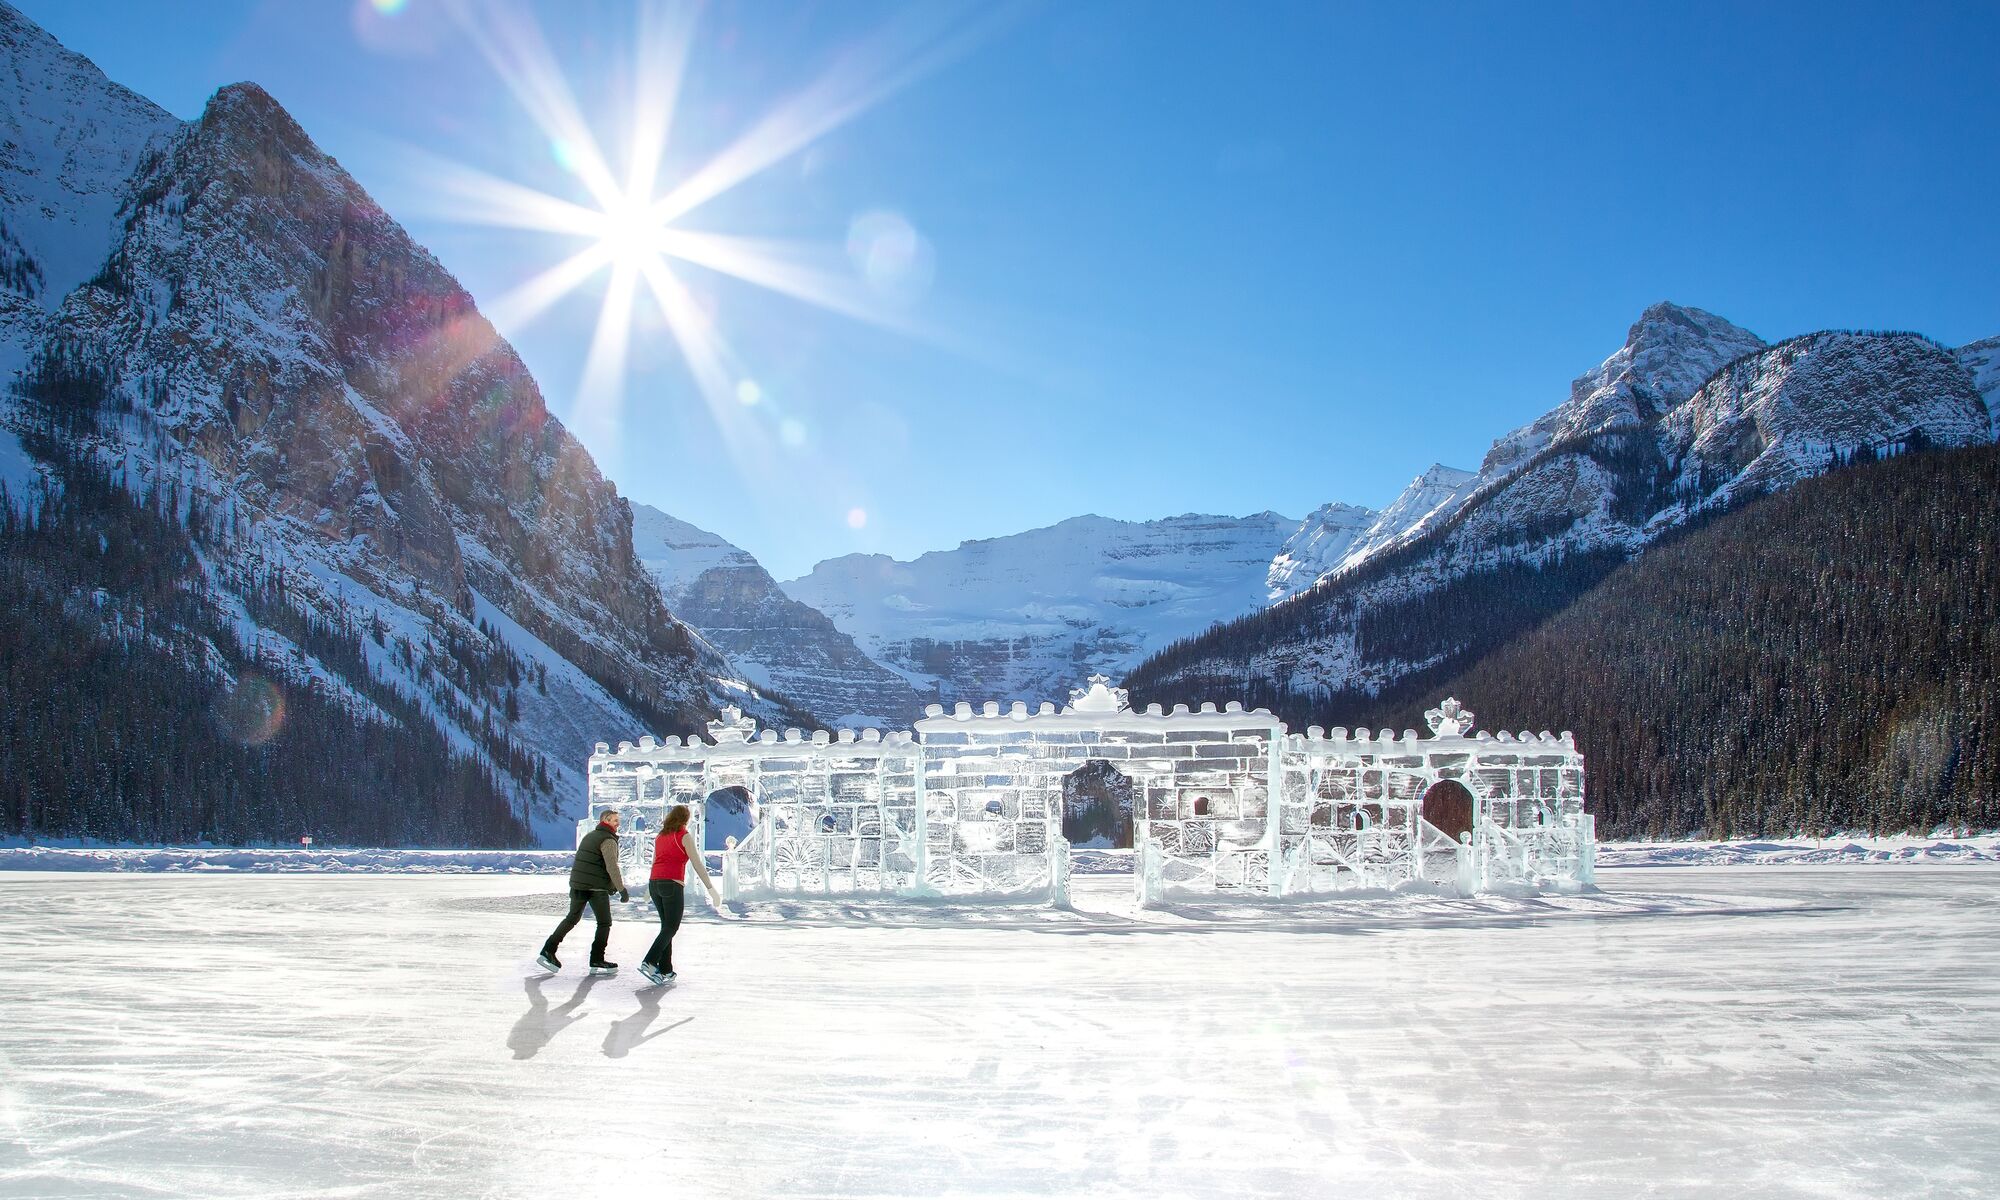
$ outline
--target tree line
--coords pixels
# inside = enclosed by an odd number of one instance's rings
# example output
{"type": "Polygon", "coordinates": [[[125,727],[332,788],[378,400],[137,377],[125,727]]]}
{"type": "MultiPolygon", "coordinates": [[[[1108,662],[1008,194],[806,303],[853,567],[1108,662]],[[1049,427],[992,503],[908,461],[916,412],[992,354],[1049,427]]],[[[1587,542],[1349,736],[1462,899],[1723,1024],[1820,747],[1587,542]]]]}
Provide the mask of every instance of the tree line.
{"type": "Polygon", "coordinates": [[[1224,693],[1272,708],[1295,724],[1423,730],[1422,712],[1448,693],[1467,703],[1485,729],[1572,729],[1588,761],[1590,801],[1603,833],[1613,837],[1748,836],[1855,831],[1886,833],[2000,828],[2000,481],[2000,446],[1927,449],[1886,456],[1872,448],[1840,455],[1844,467],[1672,533],[1545,621],[1470,661],[1449,664],[1402,679],[1382,693],[1299,694],[1265,681],[1224,693]]]}

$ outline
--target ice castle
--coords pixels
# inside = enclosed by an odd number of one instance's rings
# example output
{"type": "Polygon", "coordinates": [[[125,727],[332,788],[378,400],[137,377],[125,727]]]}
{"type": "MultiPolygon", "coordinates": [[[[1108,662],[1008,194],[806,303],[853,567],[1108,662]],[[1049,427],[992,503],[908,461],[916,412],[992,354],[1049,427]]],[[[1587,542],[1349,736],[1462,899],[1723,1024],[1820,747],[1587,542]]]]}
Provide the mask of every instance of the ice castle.
{"type": "MultiPolygon", "coordinates": [[[[588,811],[579,822],[579,836],[603,807],[621,807],[633,832],[651,831],[672,804],[690,805],[698,839],[710,795],[731,789],[748,796],[755,825],[723,854],[724,898],[869,893],[907,896],[1000,896],[1066,902],[1072,851],[1062,832],[1063,780],[1089,762],[1102,762],[1132,783],[1135,887],[1142,903],[1215,892],[1282,897],[1349,890],[1423,887],[1467,893],[1590,885],[1594,870],[1594,818],[1584,811],[1585,765],[1570,733],[1472,733],[1473,714],[1451,698],[1426,714],[1430,733],[1311,728],[1296,734],[1267,710],[1215,705],[1131,708],[1125,692],[1096,675],[1059,710],[1051,704],[932,705],[910,732],[763,730],[733,707],[709,725],[709,736],[598,744],[588,766],[588,811]]],[[[651,837],[625,838],[634,869],[648,865],[651,837]]]]}

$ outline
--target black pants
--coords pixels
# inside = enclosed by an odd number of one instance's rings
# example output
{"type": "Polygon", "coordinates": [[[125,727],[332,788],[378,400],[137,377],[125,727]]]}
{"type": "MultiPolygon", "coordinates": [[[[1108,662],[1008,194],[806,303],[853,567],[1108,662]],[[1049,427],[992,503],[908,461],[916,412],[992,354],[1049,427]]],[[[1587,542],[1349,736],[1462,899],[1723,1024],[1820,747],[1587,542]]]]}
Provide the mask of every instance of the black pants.
{"type": "Polygon", "coordinates": [[[644,960],[663,973],[672,972],[672,941],[683,918],[685,890],[683,883],[670,880],[652,880],[649,885],[649,894],[660,918],[661,929],[644,960]]]}
{"type": "Polygon", "coordinates": [[[545,943],[544,952],[553,956],[562,941],[579,922],[586,904],[590,907],[596,922],[595,935],[592,944],[590,962],[594,964],[604,962],[611,928],[611,912],[608,892],[599,890],[571,889],[568,913],[545,943]]]}

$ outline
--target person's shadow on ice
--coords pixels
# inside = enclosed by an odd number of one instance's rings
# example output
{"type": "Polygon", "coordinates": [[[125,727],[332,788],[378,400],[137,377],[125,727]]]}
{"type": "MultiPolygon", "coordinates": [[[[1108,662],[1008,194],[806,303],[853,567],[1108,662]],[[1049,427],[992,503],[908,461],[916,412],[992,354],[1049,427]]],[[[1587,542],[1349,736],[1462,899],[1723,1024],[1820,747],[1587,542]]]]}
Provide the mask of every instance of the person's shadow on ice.
{"type": "Polygon", "coordinates": [[[575,1010],[584,1002],[601,976],[585,976],[569,999],[552,1009],[541,990],[546,977],[531,977],[524,981],[530,1007],[512,1028],[507,1043],[517,1061],[532,1058],[563,1029],[582,1018],[575,1010]]]}
{"type": "Polygon", "coordinates": [[[644,1031],[660,1014],[661,1001],[667,990],[656,988],[639,992],[640,1007],[637,1012],[612,1024],[605,1037],[602,1050],[606,1057],[622,1058],[635,1048],[691,1021],[691,1015],[649,1034],[644,1031]]]}

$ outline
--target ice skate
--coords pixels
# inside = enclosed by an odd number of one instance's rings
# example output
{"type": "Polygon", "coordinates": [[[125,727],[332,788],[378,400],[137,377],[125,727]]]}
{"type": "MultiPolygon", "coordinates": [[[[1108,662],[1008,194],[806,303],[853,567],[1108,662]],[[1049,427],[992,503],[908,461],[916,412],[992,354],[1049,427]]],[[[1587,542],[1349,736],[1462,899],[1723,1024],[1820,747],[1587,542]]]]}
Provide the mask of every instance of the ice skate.
{"type": "Polygon", "coordinates": [[[544,951],[537,955],[535,962],[545,971],[551,974],[559,973],[561,966],[559,960],[551,953],[544,951]]]}
{"type": "Polygon", "coordinates": [[[591,963],[588,970],[589,975],[614,975],[618,969],[618,964],[614,962],[601,961],[591,963]]]}
{"type": "Polygon", "coordinates": [[[664,980],[660,972],[649,963],[642,963],[637,970],[654,986],[663,986],[664,980]]]}

